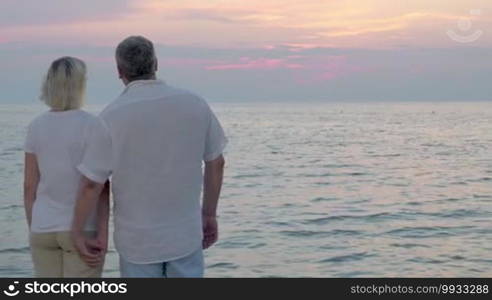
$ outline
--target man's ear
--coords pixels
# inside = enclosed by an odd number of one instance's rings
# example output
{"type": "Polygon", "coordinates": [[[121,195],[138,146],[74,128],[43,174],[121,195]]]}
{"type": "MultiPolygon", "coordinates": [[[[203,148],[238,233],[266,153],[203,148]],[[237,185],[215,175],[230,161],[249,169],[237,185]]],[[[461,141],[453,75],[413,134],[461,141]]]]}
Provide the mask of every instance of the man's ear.
{"type": "Polygon", "coordinates": [[[120,79],[123,79],[123,77],[121,69],[118,65],[117,68],[118,74],[120,79]]]}

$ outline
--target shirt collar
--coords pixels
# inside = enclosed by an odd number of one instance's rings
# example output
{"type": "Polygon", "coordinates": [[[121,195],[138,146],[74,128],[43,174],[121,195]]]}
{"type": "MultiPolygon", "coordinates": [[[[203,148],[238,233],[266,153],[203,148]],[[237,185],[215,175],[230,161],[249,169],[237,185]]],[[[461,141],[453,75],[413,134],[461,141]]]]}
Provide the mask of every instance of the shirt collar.
{"type": "Polygon", "coordinates": [[[149,80],[136,80],[131,82],[127,85],[122,93],[122,95],[126,93],[129,90],[135,87],[146,85],[151,85],[160,84],[165,85],[165,81],[164,81],[160,79],[153,79],[149,80]]]}

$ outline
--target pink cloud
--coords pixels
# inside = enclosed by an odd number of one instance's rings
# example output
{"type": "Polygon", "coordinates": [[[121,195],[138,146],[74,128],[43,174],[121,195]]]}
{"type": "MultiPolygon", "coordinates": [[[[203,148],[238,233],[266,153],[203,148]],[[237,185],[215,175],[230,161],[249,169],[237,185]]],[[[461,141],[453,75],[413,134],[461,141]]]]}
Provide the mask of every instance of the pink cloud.
{"type": "Polygon", "coordinates": [[[210,70],[251,70],[255,69],[262,70],[285,69],[301,69],[305,67],[302,64],[292,63],[285,59],[269,59],[265,58],[253,59],[246,57],[242,57],[239,62],[235,63],[225,63],[213,65],[205,67],[205,69],[210,70]]]}
{"type": "Polygon", "coordinates": [[[206,67],[211,65],[224,63],[224,61],[220,60],[205,59],[193,58],[171,58],[167,59],[159,60],[159,64],[161,65],[177,67],[206,67]]]}
{"type": "Polygon", "coordinates": [[[352,74],[371,71],[369,67],[355,64],[349,61],[348,55],[319,55],[312,57],[300,54],[290,54],[280,58],[248,57],[244,56],[235,60],[215,59],[185,58],[178,57],[165,59],[160,61],[160,65],[178,68],[190,68],[201,69],[211,71],[226,71],[249,70],[293,70],[291,76],[296,83],[308,85],[311,84],[317,84],[348,76],[352,74]]]}

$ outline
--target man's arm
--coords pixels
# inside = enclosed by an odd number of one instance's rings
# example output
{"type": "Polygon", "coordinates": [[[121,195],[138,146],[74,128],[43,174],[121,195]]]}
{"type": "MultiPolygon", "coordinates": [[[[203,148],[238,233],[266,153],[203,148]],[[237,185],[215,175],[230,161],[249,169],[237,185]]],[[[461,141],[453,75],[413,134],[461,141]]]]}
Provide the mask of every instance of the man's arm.
{"type": "Polygon", "coordinates": [[[216,218],[217,207],[223,180],[223,173],[225,162],[224,158],[221,154],[219,157],[211,161],[205,162],[204,179],[203,201],[202,208],[203,230],[204,237],[203,240],[203,248],[206,249],[216,242],[218,238],[218,226],[216,218]]]}
{"type": "Polygon", "coordinates": [[[37,189],[39,182],[40,178],[40,174],[36,156],[34,154],[25,152],[25,157],[24,182],[24,200],[25,212],[27,221],[29,228],[31,227],[32,213],[32,209],[36,196],[37,189]]]}
{"type": "Polygon", "coordinates": [[[103,258],[100,254],[101,250],[96,241],[87,239],[84,235],[84,230],[85,224],[91,212],[95,209],[103,189],[105,185],[93,181],[84,176],[82,176],[76,203],[75,208],[71,234],[74,244],[83,260],[90,266],[96,266],[103,262],[103,258]]]}
{"type": "Polygon", "coordinates": [[[108,246],[108,233],[110,201],[110,183],[108,180],[104,185],[104,187],[100,195],[100,198],[97,209],[97,235],[96,239],[99,243],[103,252],[106,253],[108,246]]]}

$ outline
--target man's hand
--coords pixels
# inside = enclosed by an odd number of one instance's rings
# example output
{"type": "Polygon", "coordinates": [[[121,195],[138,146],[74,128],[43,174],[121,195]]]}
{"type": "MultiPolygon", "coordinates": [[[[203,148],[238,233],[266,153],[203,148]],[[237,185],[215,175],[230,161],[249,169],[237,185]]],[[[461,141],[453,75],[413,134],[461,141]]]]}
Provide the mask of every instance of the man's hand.
{"type": "MultiPolygon", "coordinates": [[[[95,182],[84,176],[82,176],[79,191],[77,198],[71,232],[72,241],[81,258],[85,261],[88,266],[92,267],[96,267],[103,264],[104,260],[106,246],[103,240],[95,238],[90,239],[84,235],[84,231],[83,229],[87,219],[91,212],[95,210],[100,196],[104,186],[104,184],[95,182]]],[[[107,213],[102,214],[98,212],[98,218],[100,215],[104,218],[99,218],[100,224],[107,224],[107,213]]],[[[97,233],[107,234],[107,230],[101,230],[97,233]]],[[[103,210],[107,211],[108,205],[105,205],[106,209],[103,210]]]]}
{"type": "Polygon", "coordinates": [[[217,207],[221,189],[223,176],[223,172],[225,161],[222,155],[213,160],[205,162],[204,179],[203,201],[202,208],[203,236],[203,249],[207,249],[218,240],[218,226],[216,217],[217,207]]]}
{"type": "Polygon", "coordinates": [[[103,256],[107,253],[108,247],[108,235],[106,234],[99,234],[96,238],[95,240],[99,249],[103,256]]]}
{"type": "Polygon", "coordinates": [[[105,246],[104,242],[97,239],[90,239],[86,237],[83,233],[72,233],[72,241],[80,256],[88,266],[92,268],[97,267],[103,264],[105,255],[106,253],[107,245],[105,246]]]}
{"type": "Polygon", "coordinates": [[[202,245],[203,249],[206,249],[213,245],[218,239],[218,224],[215,216],[204,216],[202,217],[203,229],[203,238],[202,245]]]}

